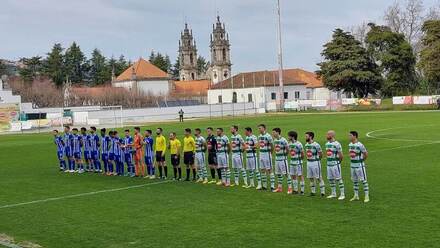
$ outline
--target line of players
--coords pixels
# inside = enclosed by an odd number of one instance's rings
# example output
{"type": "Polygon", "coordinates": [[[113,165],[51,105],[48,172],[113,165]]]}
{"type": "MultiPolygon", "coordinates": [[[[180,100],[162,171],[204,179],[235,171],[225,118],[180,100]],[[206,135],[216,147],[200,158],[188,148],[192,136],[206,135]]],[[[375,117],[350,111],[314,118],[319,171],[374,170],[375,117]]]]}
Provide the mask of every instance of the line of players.
{"type": "MultiPolygon", "coordinates": [[[[234,125],[230,128],[231,134],[230,138],[226,136],[222,128],[216,128],[216,135],[213,128],[206,128],[207,136],[205,140],[200,129],[194,129],[194,138],[190,129],[185,129],[185,135],[183,139],[183,146],[174,132],[170,133],[168,143],[161,128],[157,128],[154,142],[151,130],[146,130],[142,136],[139,127],[134,128],[134,138],[130,134],[130,130],[125,130],[124,137],[119,137],[118,132],[101,129],[101,136],[96,135],[96,127],[91,127],[88,133],[86,128],[77,129],[66,126],[62,137],[57,130],[53,131],[57,148],[57,153],[60,164],[60,170],[72,173],[94,172],[109,175],[140,177],[155,179],[156,175],[155,169],[159,169],[159,179],[168,179],[168,169],[165,160],[165,155],[168,148],[174,172],[174,180],[182,180],[182,171],[180,166],[181,154],[183,149],[183,159],[186,166],[186,181],[190,181],[191,171],[193,176],[192,180],[205,184],[215,184],[231,187],[240,185],[240,173],[244,188],[251,188],[256,186],[256,190],[270,190],[275,193],[283,192],[283,179],[287,179],[287,193],[304,195],[305,187],[303,168],[303,159],[307,162],[307,177],[310,182],[311,196],[316,195],[316,189],[319,185],[321,196],[325,196],[325,185],[321,171],[321,162],[323,155],[321,147],[314,139],[314,132],[305,132],[306,142],[304,146],[298,140],[298,133],[294,131],[287,132],[288,139],[281,137],[281,128],[274,128],[271,135],[267,132],[265,124],[260,124],[258,128],[259,136],[255,136],[250,127],[244,128],[245,139],[238,133],[239,127],[234,125]],[[209,182],[206,164],[206,154],[211,177],[209,182]],[[231,167],[234,175],[234,184],[231,183],[231,167]],[[128,172],[124,173],[124,162],[128,172]],[[276,175],[278,185],[275,187],[276,175]],[[268,177],[270,181],[270,189],[268,185],[268,177]],[[216,172],[219,180],[216,182],[216,172]],[[232,167],[228,166],[231,160],[232,167]],[[102,159],[103,169],[100,164],[102,159]]],[[[345,199],[344,183],[342,179],[341,166],[343,155],[341,144],[335,140],[335,131],[329,130],[326,136],[325,152],[327,168],[327,177],[332,192],[327,198],[345,199]],[[337,198],[337,188],[339,188],[340,194],[337,198]]],[[[349,136],[350,141],[349,145],[350,167],[354,190],[354,195],[351,201],[359,200],[359,187],[361,183],[365,194],[364,202],[369,202],[369,192],[365,164],[368,154],[364,145],[358,141],[358,135],[357,131],[350,131],[349,136]]]]}

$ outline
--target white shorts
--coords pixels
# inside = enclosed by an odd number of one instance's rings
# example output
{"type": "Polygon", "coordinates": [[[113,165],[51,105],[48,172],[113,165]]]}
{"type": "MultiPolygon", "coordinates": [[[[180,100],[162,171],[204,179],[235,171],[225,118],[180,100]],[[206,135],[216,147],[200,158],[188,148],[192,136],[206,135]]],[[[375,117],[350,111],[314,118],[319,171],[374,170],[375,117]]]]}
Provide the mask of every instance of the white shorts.
{"type": "Polygon", "coordinates": [[[242,169],[243,167],[243,161],[241,153],[233,153],[232,156],[232,168],[242,169]]]}
{"type": "Polygon", "coordinates": [[[337,165],[331,166],[327,166],[327,179],[332,180],[338,180],[342,179],[341,170],[341,168],[339,164],[337,165]]]}
{"type": "Polygon", "coordinates": [[[195,155],[195,164],[199,169],[203,167],[204,165],[205,167],[205,154],[202,152],[196,152],[195,155]]]}
{"type": "Polygon", "coordinates": [[[247,157],[246,162],[246,166],[247,170],[257,170],[259,169],[258,165],[258,162],[256,157],[247,157]]]}
{"type": "Polygon", "coordinates": [[[365,167],[363,166],[359,166],[361,167],[353,168],[352,166],[351,171],[351,179],[354,181],[365,181],[367,180],[367,176],[365,167]]]}
{"type": "Polygon", "coordinates": [[[302,164],[297,164],[299,165],[290,165],[289,170],[289,175],[294,176],[302,176],[303,174],[303,168],[302,164]]]}
{"type": "Polygon", "coordinates": [[[320,161],[308,161],[307,164],[307,178],[313,179],[312,178],[316,179],[320,179],[321,177],[321,165],[320,161]]]}
{"type": "Polygon", "coordinates": [[[275,161],[275,173],[278,175],[286,175],[287,173],[288,168],[288,164],[286,160],[281,160],[283,161],[275,161]]]}
{"type": "Polygon", "coordinates": [[[229,158],[227,154],[225,153],[220,153],[218,154],[217,155],[217,167],[220,168],[228,168],[229,166],[229,158]]]}
{"type": "Polygon", "coordinates": [[[261,169],[268,170],[272,170],[272,157],[270,153],[260,153],[259,164],[261,169]]]}

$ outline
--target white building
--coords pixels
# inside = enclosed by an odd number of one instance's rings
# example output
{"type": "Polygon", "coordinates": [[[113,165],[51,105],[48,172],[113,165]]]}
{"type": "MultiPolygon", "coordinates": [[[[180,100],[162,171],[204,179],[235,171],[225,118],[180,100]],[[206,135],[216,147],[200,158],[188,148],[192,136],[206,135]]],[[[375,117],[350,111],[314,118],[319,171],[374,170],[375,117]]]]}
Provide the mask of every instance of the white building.
{"type": "Polygon", "coordinates": [[[135,90],[141,93],[147,94],[160,95],[169,95],[171,88],[171,81],[167,73],[161,70],[157,67],[142,58],[139,59],[139,60],[127,69],[112,82],[112,87],[120,87],[124,88],[128,90],[135,90]]]}
{"type": "Polygon", "coordinates": [[[0,81],[0,104],[21,104],[21,96],[19,95],[13,95],[11,90],[4,89],[4,84],[1,78],[0,81]]]}
{"type": "MultiPolygon", "coordinates": [[[[214,85],[208,91],[208,104],[229,103],[255,102],[256,107],[262,108],[266,105],[277,101],[279,97],[278,76],[278,71],[262,71],[242,73],[236,75],[231,78],[214,85]]],[[[325,88],[321,80],[317,78],[315,73],[309,72],[299,69],[287,69],[283,71],[284,87],[284,97],[285,101],[305,100],[333,100],[340,99],[344,96],[339,92],[333,92],[325,88]]]]}

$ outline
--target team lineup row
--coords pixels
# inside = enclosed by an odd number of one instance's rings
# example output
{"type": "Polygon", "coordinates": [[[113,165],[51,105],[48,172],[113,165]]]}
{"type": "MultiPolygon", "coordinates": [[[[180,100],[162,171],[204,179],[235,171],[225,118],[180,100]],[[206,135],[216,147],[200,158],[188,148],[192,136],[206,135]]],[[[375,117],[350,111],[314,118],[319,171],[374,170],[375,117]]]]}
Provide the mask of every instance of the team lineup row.
{"type": "MultiPolygon", "coordinates": [[[[191,171],[193,176],[192,180],[204,184],[210,184],[215,183],[226,187],[239,186],[242,178],[244,188],[252,188],[256,186],[256,190],[270,190],[275,193],[283,192],[283,179],[287,180],[287,193],[304,195],[305,188],[304,173],[309,180],[311,196],[316,195],[316,189],[319,185],[321,196],[325,196],[325,185],[321,171],[321,161],[323,157],[322,147],[314,140],[314,132],[305,132],[305,145],[298,141],[298,133],[290,130],[287,135],[288,139],[281,137],[281,128],[274,128],[271,135],[267,132],[265,124],[260,124],[258,128],[259,136],[255,136],[250,127],[244,129],[245,138],[238,133],[239,129],[236,125],[230,127],[231,137],[227,136],[222,128],[217,128],[214,135],[214,128],[206,128],[207,134],[206,140],[202,135],[201,129],[195,128],[193,137],[191,129],[186,128],[182,145],[175,132],[170,132],[168,143],[161,128],[157,128],[155,140],[151,130],[146,130],[142,136],[139,126],[135,127],[133,138],[127,128],[124,133],[124,137],[120,137],[117,131],[108,131],[104,128],[100,130],[101,136],[97,135],[96,127],[91,127],[89,131],[85,128],[78,129],[65,126],[63,136],[57,130],[53,131],[61,171],[73,173],[95,172],[107,175],[141,177],[152,179],[156,179],[156,167],[160,179],[168,179],[168,169],[165,160],[165,153],[169,150],[170,160],[174,173],[174,180],[182,180],[182,170],[180,166],[181,155],[183,151],[183,161],[186,166],[186,181],[190,181],[191,171]],[[231,168],[234,174],[234,184],[231,184],[231,168]],[[306,173],[303,172],[303,160],[306,160],[306,173]],[[211,180],[208,180],[207,164],[210,170],[211,180]],[[124,174],[125,164],[128,172],[124,174]],[[277,187],[274,187],[277,175],[277,187]],[[268,177],[271,181],[268,189],[268,177]]],[[[329,130],[326,136],[325,153],[327,168],[327,178],[332,192],[327,198],[345,199],[345,191],[341,170],[341,163],[344,157],[341,144],[335,139],[335,131],[329,130]],[[337,197],[337,187],[341,193],[337,197]]],[[[365,164],[368,154],[366,148],[358,139],[357,131],[350,131],[349,136],[350,141],[348,149],[350,160],[350,170],[354,191],[354,195],[351,201],[359,200],[359,187],[361,183],[365,194],[363,202],[369,202],[369,192],[365,164]]]]}

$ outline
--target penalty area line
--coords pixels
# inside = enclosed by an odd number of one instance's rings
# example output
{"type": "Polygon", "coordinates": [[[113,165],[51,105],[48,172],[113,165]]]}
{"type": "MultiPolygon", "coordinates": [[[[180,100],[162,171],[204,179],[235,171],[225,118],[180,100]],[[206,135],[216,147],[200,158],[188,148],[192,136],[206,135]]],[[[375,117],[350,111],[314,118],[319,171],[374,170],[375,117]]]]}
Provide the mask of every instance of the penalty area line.
{"type": "Polygon", "coordinates": [[[41,203],[56,201],[61,200],[74,198],[93,195],[104,193],[107,193],[120,191],[132,189],[145,187],[155,185],[167,183],[172,182],[170,181],[160,181],[162,182],[158,182],[143,184],[131,186],[119,188],[111,189],[96,191],[77,194],[58,197],[54,197],[45,199],[37,200],[26,202],[11,204],[0,206],[0,209],[12,208],[22,206],[41,203]]]}

